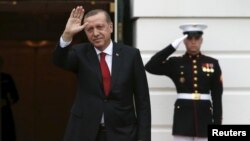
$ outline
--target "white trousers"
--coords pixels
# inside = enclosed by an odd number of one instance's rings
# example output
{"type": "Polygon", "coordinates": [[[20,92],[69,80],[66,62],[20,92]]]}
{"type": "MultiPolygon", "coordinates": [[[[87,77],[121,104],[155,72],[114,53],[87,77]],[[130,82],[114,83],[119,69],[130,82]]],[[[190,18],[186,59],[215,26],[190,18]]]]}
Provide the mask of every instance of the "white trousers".
{"type": "Polygon", "coordinates": [[[201,137],[195,137],[181,136],[175,136],[177,135],[173,136],[173,141],[208,141],[208,138],[204,137],[205,138],[201,137]]]}

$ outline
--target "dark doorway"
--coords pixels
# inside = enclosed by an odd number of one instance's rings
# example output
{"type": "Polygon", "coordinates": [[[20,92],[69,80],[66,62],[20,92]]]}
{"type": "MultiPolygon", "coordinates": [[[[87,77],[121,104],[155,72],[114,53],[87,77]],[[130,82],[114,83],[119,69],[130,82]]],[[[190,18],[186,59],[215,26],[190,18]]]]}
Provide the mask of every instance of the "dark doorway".
{"type": "MultiPolygon", "coordinates": [[[[70,110],[75,94],[75,78],[71,73],[59,69],[52,64],[52,52],[63,30],[69,16],[71,9],[78,5],[83,5],[86,11],[96,8],[106,9],[112,15],[114,15],[111,6],[114,0],[77,1],[66,0],[56,1],[31,1],[33,0],[26,1],[22,0],[12,1],[0,1],[0,19],[1,17],[0,28],[1,32],[0,37],[0,54],[5,60],[4,70],[12,75],[16,83],[20,96],[20,101],[15,105],[12,106],[13,110],[17,133],[17,141],[61,141],[62,139],[69,115],[70,110]]],[[[73,42],[78,42],[87,41],[84,33],[77,35],[73,42]]]]}

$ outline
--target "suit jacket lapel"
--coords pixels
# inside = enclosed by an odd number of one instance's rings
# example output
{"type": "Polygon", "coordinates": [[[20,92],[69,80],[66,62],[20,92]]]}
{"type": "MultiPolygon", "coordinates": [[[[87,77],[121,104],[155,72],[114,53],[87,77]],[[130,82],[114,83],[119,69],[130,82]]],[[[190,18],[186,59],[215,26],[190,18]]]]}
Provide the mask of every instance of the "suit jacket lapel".
{"type": "Polygon", "coordinates": [[[116,83],[116,82],[118,79],[120,70],[119,69],[121,68],[122,60],[123,57],[121,51],[121,47],[119,46],[115,43],[113,45],[113,49],[112,64],[112,74],[111,89],[112,91],[112,89],[116,83]]]}
{"type": "Polygon", "coordinates": [[[102,77],[100,68],[99,61],[98,57],[94,48],[91,44],[89,47],[90,47],[88,53],[87,52],[87,57],[90,63],[88,63],[92,66],[90,67],[93,67],[93,71],[96,73],[96,77],[97,76],[101,86],[102,86],[102,77]]]}
{"type": "MultiPolygon", "coordinates": [[[[122,61],[123,55],[122,57],[121,47],[114,43],[113,46],[112,64],[112,68],[111,85],[111,91],[115,84],[118,79],[120,71],[119,69],[121,69],[122,61]]],[[[102,76],[99,63],[98,57],[95,50],[93,46],[91,46],[93,45],[89,46],[89,51],[87,53],[87,59],[89,60],[90,64],[93,69],[93,70],[97,75],[99,81],[100,87],[104,87],[102,85],[102,76]]]]}

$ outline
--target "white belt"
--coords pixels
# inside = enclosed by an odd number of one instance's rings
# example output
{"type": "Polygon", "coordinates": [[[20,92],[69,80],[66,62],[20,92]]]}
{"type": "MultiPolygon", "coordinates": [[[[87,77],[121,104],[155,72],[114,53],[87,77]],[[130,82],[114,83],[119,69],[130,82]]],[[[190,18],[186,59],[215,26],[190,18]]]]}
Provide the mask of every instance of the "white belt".
{"type": "Polygon", "coordinates": [[[211,98],[210,94],[206,94],[196,93],[178,93],[177,95],[177,99],[183,99],[198,100],[211,100],[211,98]]]}

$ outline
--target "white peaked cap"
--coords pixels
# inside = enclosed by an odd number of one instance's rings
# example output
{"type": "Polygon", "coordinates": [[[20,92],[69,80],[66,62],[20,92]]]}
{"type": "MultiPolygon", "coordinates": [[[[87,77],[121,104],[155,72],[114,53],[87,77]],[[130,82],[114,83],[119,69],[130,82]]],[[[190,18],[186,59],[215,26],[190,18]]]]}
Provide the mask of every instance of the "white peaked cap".
{"type": "Polygon", "coordinates": [[[188,23],[180,25],[180,29],[182,29],[184,33],[185,32],[197,32],[195,31],[200,32],[198,31],[202,32],[203,32],[203,30],[207,28],[207,25],[200,23],[188,23]]]}

